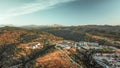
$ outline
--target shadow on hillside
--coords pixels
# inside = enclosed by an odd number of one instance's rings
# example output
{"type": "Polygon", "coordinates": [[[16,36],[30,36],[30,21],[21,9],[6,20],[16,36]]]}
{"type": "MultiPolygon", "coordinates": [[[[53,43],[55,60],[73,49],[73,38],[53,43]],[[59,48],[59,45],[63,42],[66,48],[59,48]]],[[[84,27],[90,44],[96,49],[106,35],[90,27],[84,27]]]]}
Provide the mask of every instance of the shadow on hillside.
{"type": "MultiPolygon", "coordinates": [[[[0,45],[0,68],[5,68],[10,66],[14,64],[17,64],[18,62],[15,62],[16,60],[14,60],[14,58],[13,58],[15,54],[16,54],[22,51],[22,49],[19,48],[17,48],[19,44],[21,44],[22,41],[27,40],[28,40],[22,43],[27,43],[30,42],[38,37],[37,36],[25,36],[25,37],[23,37],[24,39],[23,40],[20,40],[20,43],[13,43],[13,44],[8,44],[6,45],[5,43],[4,45],[0,45]],[[27,37],[29,37],[28,39],[27,37]],[[28,41],[29,40],[29,41],[28,41]]],[[[6,43],[7,43],[7,42],[6,43]]]]}
{"type": "Polygon", "coordinates": [[[19,44],[11,44],[7,45],[1,45],[0,48],[0,68],[5,68],[5,67],[10,65],[13,61],[11,60],[13,60],[12,55],[14,55],[16,53],[20,51],[20,49],[17,49],[17,45],[19,44]]]}
{"type": "Polygon", "coordinates": [[[59,37],[61,37],[67,40],[79,41],[83,41],[86,40],[86,34],[83,32],[77,32],[70,30],[51,30],[47,31],[47,32],[59,37]]]}
{"type": "MultiPolygon", "coordinates": [[[[34,50],[31,54],[24,56],[16,60],[16,61],[21,60],[21,62],[16,62],[11,65],[12,66],[21,64],[21,66],[19,67],[26,68],[35,68],[36,61],[34,60],[37,59],[39,57],[46,55],[46,54],[54,51],[55,50],[54,46],[50,45],[45,46],[43,49],[38,50],[34,50]]],[[[38,67],[40,68],[42,66],[38,67]]]]}

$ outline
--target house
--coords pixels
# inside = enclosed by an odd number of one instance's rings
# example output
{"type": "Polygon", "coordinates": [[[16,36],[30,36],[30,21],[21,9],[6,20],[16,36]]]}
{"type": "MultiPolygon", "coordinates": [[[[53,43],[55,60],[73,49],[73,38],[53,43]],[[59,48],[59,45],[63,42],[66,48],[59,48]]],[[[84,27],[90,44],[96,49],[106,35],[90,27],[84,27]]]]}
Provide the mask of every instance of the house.
{"type": "Polygon", "coordinates": [[[31,50],[32,49],[35,49],[39,47],[41,44],[39,42],[38,44],[34,44],[30,45],[31,50]]]}
{"type": "Polygon", "coordinates": [[[115,54],[116,54],[117,57],[120,57],[120,50],[116,50],[115,54]]]}
{"type": "Polygon", "coordinates": [[[70,49],[71,47],[71,43],[67,42],[63,42],[57,45],[61,47],[64,49],[70,49]]]}
{"type": "Polygon", "coordinates": [[[70,45],[66,44],[61,44],[61,47],[65,49],[70,49],[71,48],[70,45]]]}

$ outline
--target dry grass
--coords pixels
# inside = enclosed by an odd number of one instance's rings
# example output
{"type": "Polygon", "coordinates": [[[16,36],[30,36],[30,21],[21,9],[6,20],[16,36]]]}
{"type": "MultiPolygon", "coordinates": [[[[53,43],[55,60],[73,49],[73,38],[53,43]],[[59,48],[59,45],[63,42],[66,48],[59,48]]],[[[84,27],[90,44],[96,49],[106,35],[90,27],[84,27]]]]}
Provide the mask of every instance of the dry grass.
{"type": "Polygon", "coordinates": [[[47,68],[77,68],[77,66],[72,63],[71,62],[65,55],[58,50],[55,51],[46,55],[42,57],[37,58],[36,61],[36,63],[37,61],[36,66],[39,66],[47,68]]]}

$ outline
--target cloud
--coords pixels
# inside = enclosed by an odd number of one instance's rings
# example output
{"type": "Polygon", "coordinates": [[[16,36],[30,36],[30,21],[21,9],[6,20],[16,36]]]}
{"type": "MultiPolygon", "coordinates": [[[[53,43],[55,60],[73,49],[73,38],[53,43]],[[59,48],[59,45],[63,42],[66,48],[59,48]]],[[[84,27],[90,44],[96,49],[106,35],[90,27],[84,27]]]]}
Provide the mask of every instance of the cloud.
{"type": "Polygon", "coordinates": [[[48,8],[53,7],[58,4],[69,2],[74,1],[76,0],[37,0],[33,3],[34,2],[25,4],[24,5],[10,10],[7,10],[9,11],[3,14],[2,15],[0,19],[1,20],[2,20],[13,17],[27,14],[33,13],[37,11],[48,9],[48,8]]]}

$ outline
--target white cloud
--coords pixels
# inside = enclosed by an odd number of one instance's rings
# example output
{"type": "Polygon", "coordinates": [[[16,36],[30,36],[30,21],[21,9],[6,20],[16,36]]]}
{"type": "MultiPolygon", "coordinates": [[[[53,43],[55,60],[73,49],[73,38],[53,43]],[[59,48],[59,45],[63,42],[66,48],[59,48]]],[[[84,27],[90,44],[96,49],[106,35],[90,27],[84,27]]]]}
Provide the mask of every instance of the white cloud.
{"type": "Polygon", "coordinates": [[[38,11],[47,9],[51,7],[54,7],[55,5],[68,2],[74,1],[76,0],[37,0],[33,3],[24,4],[23,6],[12,9],[5,13],[3,13],[0,19],[1,20],[2,20],[13,17],[23,15],[32,13],[38,11]]]}

